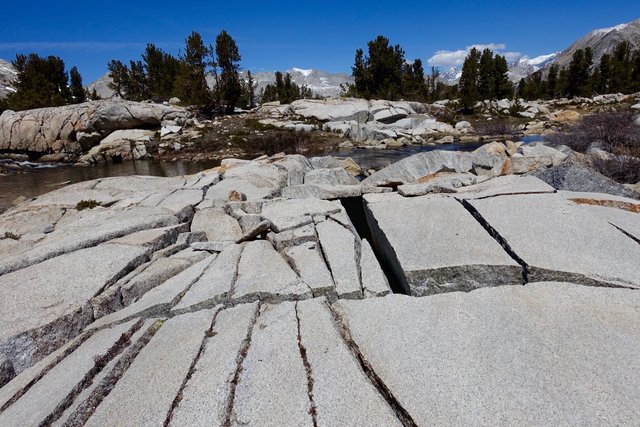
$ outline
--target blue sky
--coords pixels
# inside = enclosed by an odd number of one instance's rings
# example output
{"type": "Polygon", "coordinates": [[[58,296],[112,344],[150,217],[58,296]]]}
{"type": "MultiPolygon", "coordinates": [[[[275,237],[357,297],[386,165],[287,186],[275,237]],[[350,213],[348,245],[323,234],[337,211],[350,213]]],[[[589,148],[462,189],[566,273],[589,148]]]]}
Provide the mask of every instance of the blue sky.
{"type": "Polygon", "coordinates": [[[0,29],[0,58],[12,60],[17,53],[37,52],[42,55],[57,55],[64,59],[68,67],[77,65],[87,84],[105,73],[109,59],[138,59],[148,41],[176,54],[192,30],[200,32],[207,43],[213,44],[217,33],[225,28],[237,41],[242,57],[241,67],[255,71],[286,69],[293,67],[321,69],[332,72],[350,72],[355,50],[380,33],[404,47],[408,60],[418,57],[426,61],[441,50],[442,66],[460,56],[467,46],[478,44],[502,45],[502,51],[536,56],[563,49],[592,29],[612,26],[640,18],[639,0],[579,1],[497,1],[460,1],[456,0],[426,1],[323,1],[311,2],[234,0],[222,1],[173,1],[83,2],[59,0],[55,1],[5,1],[0,29]]]}

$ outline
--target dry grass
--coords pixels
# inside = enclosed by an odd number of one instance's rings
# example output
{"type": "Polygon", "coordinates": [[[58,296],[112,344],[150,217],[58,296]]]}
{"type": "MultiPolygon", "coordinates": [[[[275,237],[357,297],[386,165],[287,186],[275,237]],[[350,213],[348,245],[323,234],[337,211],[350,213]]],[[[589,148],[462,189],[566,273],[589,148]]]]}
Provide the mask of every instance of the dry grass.
{"type": "Polygon", "coordinates": [[[613,200],[600,200],[596,199],[576,198],[569,199],[577,204],[596,206],[600,206],[613,208],[620,209],[635,213],[640,213],[640,204],[631,203],[613,200]]]}

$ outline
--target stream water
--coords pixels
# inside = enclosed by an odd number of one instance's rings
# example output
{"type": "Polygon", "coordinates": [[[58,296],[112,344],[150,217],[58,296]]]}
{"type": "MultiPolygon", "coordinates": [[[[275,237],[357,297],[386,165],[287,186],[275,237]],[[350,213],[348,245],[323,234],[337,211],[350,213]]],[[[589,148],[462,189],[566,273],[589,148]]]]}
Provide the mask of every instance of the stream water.
{"type": "MultiPolygon", "coordinates": [[[[90,167],[77,167],[66,165],[60,165],[54,166],[33,164],[19,172],[0,177],[0,213],[9,208],[14,200],[20,196],[31,198],[73,183],[100,178],[116,176],[142,175],[161,176],[167,177],[191,174],[220,165],[220,161],[188,162],[181,161],[169,162],[154,160],[142,160],[144,161],[127,162],[90,167]]],[[[350,157],[358,163],[364,169],[379,169],[408,156],[421,152],[437,150],[462,151],[473,151],[483,143],[459,143],[434,146],[409,146],[393,150],[359,149],[343,150],[331,154],[337,157],[350,157]]],[[[539,135],[520,138],[525,144],[543,140],[539,135]]]]}
{"type": "Polygon", "coordinates": [[[193,174],[203,170],[212,168],[219,165],[221,161],[189,162],[180,161],[168,162],[153,160],[143,160],[88,167],[77,167],[66,165],[60,165],[53,167],[33,164],[34,168],[22,170],[18,173],[0,176],[0,213],[9,208],[17,197],[22,196],[30,198],[46,193],[66,185],[83,181],[116,176],[144,175],[168,177],[193,174]]]}

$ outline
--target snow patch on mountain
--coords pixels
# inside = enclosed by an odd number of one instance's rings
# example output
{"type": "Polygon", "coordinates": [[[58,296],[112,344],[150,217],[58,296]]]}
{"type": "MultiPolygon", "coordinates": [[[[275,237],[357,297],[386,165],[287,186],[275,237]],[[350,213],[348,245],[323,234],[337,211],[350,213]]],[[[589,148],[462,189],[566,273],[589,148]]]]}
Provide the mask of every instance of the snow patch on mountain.
{"type": "Polygon", "coordinates": [[[17,79],[18,73],[10,62],[0,59],[0,99],[4,98],[11,93],[16,91],[14,85],[17,79]]]}
{"type": "Polygon", "coordinates": [[[299,73],[307,77],[312,74],[314,70],[312,69],[302,69],[294,67],[291,71],[299,73]]]}
{"type": "Polygon", "coordinates": [[[559,53],[560,52],[555,52],[550,54],[537,56],[537,57],[530,59],[527,60],[528,64],[538,68],[539,69],[543,67],[549,62],[553,60],[559,53]]]}
{"type": "Polygon", "coordinates": [[[605,35],[614,31],[621,31],[627,28],[628,28],[629,24],[625,23],[626,24],[621,24],[613,27],[605,28],[595,30],[590,34],[597,35],[605,35]]]}

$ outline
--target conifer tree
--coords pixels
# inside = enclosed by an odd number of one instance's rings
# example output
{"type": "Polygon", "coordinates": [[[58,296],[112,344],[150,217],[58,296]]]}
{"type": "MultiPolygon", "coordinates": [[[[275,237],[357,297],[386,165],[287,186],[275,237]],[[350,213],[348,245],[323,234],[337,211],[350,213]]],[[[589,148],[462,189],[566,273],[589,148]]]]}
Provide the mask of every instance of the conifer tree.
{"type": "Polygon", "coordinates": [[[151,97],[164,99],[169,98],[173,95],[173,87],[179,67],[179,62],[175,57],[168,53],[164,52],[153,44],[149,43],[146,47],[145,51],[142,55],[148,91],[151,97]]]}
{"type": "Polygon", "coordinates": [[[354,65],[352,68],[352,75],[354,79],[354,89],[356,96],[360,96],[365,98],[369,98],[369,83],[366,69],[365,67],[364,54],[362,49],[357,49],[356,52],[354,65]]]}
{"type": "Polygon", "coordinates": [[[125,89],[128,99],[136,101],[148,100],[149,94],[143,62],[139,60],[137,61],[130,61],[128,85],[125,89]]]}
{"type": "Polygon", "coordinates": [[[86,100],[86,96],[84,88],[82,84],[82,78],[76,66],[74,66],[70,71],[70,89],[72,98],[74,103],[81,103],[86,100]]]}
{"type": "Polygon", "coordinates": [[[68,85],[68,79],[63,60],[54,56],[43,58],[33,53],[28,55],[18,54],[12,63],[19,75],[15,85],[16,92],[9,95],[6,100],[7,109],[20,110],[64,105],[73,101],[68,85]]]}
{"type": "Polygon", "coordinates": [[[459,92],[463,109],[468,111],[472,110],[475,103],[478,99],[478,85],[479,63],[481,54],[476,48],[472,48],[470,52],[467,56],[463,64],[461,77],[459,83],[459,92]]]}
{"type": "Polygon", "coordinates": [[[257,85],[254,80],[251,72],[250,69],[247,73],[247,87],[248,105],[251,109],[255,107],[255,89],[257,85]]]}
{"type": "Polygon", "coordinates": [[[559,66],[555,64],[550,66],[547,81],[547,85],[546,98],[553,99],[557,95],[558,91],[558,80],[559,66]]]}
{"type": "Polygon", "coordinates": [[[599,66],[598,67],[598,73],[597,78],[593,78],[594,89],[597,93],[604,94],[609,92],[611,67],[610,68],[611,62],[610,64],[611,59],[610,55],[605,53],[601,57],[599,66]]]}
{"type": "Polygon", "coordinates": [[[206,47],[200,34],[196,32],[192,32],[187,38],[185,42],[185,50],[180,58],[180,63],[175,83],[175,93],[180,99],[183,104],[204,107],[210,106],[212,101],[212,97],[206,82],[206,69],[213,61],[210,60],[212,53],[211,47],[206,47]]]}
{"type": "Polygon", "coordinates": [[[289,73],[283,75],[283,73],[278,71],[275,74],[275,81],[273,84],[269,84],[263,89],[263,93],[261,99],[261,103],[279,101],[284,104],[288,104],[295,100],[299,99],[312,98],[313,94],[311,90],[304,85],[300,86],[293,81],[289,73]]]}
{"type": "Polygon", "coordinates": [[[492,51],[489,49],[484,49],[480,57],[478,69],[477,91],[478,91],[479,100],[493,99],[496,91],[496,87],[495,64],[492,51]]]}
{"type": "Polygon", "coordinates": [[[625,92],[629,85],[629,81],[631,76],[631,51],[629,43],[623,40],[615,49],[611,59],[611,68],[610,73],[609,88],[611,92],[625,92]]]}
{"type": "Polygon", "coordinates": [[[242,89],[239,77],[239,62],[241,59],[238,48],[235,41],[224,29],[217,37],[215,50],[217,58],[217,64],[221,70],[218,89],[225,113],[232,113],[242,93],[242,89]]]}
{"type": "Polygon", "coordinates": [[[117,60],[112,60],[108,63],[107,67],[109,71],[109,77],[112,81],[107,85],[120,97],[125,99],[126,90],[129,86],[129,71],[127,67],[121,61],[117,60]]]}
{"type": "Polygon", "coordinates": [[[496,55],[494,61],[495,89],[495,99],[509,99],[513,98],[514,92],[514,87],[508,76],[509,69],[507,61],[505,56],[496,55]]]}
{"type": "Polygon", "coordinates": [[[405,60],[405,51],[398,45],[393,46],[389,44],[389,39],[381,35],[368,43],[368,53],[365,57],[363,49],[357,49],[352,74],[354,78],[354,84],[347,87],[346,95],[360,97],[369,99],[373,98],[394,100],[404,98],[423,100],[427,91],[422,62],[417,60],[410,64],[405,60]]]}

